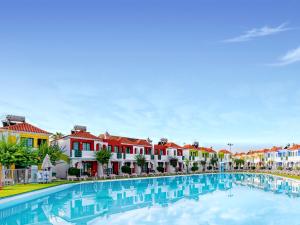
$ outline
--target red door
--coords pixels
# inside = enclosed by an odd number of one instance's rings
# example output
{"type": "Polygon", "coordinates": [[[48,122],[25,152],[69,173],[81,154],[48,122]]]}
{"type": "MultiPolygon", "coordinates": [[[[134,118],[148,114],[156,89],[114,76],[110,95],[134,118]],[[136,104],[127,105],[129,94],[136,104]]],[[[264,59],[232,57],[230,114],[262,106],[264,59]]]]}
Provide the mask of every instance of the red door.
{"type": "Polygon", "coordinates": [[[114,174],[118,175],[119,173],[119,166],[118,162],[112,162],[113,166],[113,174],[114,174]]]}

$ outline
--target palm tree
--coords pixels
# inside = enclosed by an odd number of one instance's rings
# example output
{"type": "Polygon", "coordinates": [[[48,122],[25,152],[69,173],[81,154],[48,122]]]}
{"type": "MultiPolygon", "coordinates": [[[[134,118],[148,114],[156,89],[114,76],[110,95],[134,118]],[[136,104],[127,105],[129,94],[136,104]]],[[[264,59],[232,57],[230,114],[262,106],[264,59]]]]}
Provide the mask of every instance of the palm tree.
{"type": "Polygon", "coordinates": [[[56,133],[52,135],[53,142],[56,144],[58,143],[56,142],[64,136],[65,135],[60,132],[56,132],[56,133]]]}
{"type": "Polygon", "coordinates": [[[136,155],[135,158],[137,164],[141,169],[139,173],[141,173],[143,168],[146,163],[146,159],[144,155],[138,154],[140,155],[136,155]]]}
{"type": "Polygon", "coordinates": [[[200,161],[202,168],[203,173],[205,170],[206,160],[202,160],[200,161]]]}
{"type": "Polygon", "coordinates": [[[108,165],[110,159],[112,155],[112,153],[108,150],[106,148],[102,148],[102,149],[96,152],[96,158],[100,165],[99,172],[99,176],[102,177],[103,175],[103,165],[108,165]]]}
{"type": "Polygon", "coordinates": [[[65,153],[64,155],[63,149],[58,146],[57,144],[51,145],[50,146],[46,143],[40,145],[37,151],[38,152],[39,162],[40,163],[42,163],[43,160],[48,153],[49,156],[52,164],[55,165],[61,161],[69,162],[69,158],[65,153]]]}
{"type": "Polygon", "coordinates": [[[189,169],[190,161],[187,157],[184,161],[184,163],[187,169],[187,173],[189,173],[189,169]]]}
{"type": "Polygon", "coordinates": [[[215,155],[210,159],[210,163],[213,167],[214,170],[218,162],[218,159],[216,155],[215,155]]]}

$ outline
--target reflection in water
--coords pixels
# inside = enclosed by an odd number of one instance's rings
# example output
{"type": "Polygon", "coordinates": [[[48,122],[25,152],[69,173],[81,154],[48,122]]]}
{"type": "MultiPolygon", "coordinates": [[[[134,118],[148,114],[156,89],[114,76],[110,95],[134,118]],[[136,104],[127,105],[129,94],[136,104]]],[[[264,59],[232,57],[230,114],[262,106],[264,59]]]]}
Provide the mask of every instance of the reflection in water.
{"type": "Polygon", "coordinates": [[[266,192],[273,192],[277,194],[284,194],[290,197],[298,198],[300,195],[300,183],[272,176],[243,174],[215,174],[213,175],[199,175],[149,179],[103,182],[80,184],[66,190],[0,211],[0,224],[35,224],[39,223],[48,224],[87,224],[88,222],[100,217],[108,217],[117,213],[126,212],[146,207],[150,208],[155,206],[166,207],[175,203],[183,199],[200,201],[203,195],[220,191],[225,191],[228,198],[235,196],[235,189],[243,187],[250,189],[260,189],[266,192]]]}

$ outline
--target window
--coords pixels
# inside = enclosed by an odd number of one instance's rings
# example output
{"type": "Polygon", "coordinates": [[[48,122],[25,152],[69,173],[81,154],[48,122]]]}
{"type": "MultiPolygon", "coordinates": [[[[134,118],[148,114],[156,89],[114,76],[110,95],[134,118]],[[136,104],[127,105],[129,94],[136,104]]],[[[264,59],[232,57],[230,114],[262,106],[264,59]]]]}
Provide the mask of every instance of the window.
{"type": "Polygon", "coordinates": [[[126,147],[126,153],[129,154],[130,154],[130,147],[126,147]]]}
{"type": "Polygon", "coordinates": [[[119,150],[118,146],[114,146],[114,152],[118,153],[119,151],[119,150]]]}
{"type": "Polygon", "coordinates": [[[112,146],[110,145],[108,145],[108,151],[111,152],[112,150],[112,146]]]}
{"type": "Polygon", "coordinates": [[[163,150],[160,150],[160,155],[163,155],[163,150]]]}
{"type": "Polygon", "coordinates": [[[21,142],[27,147],[33,147],[33,138],[21,138],[21,142]]]}
{"type": "Polygon", "coordinates": [[[79,142],[73,142],[73,150],[79,150],[79,142]]]}
{"type": "Polygon", "coordinates": [[[144,149],[140,148],[140,154],[143,154],[143,150],[144,149]]]}
{"type": "Polygon", "coordinates": [[[137,148],[135,148],[135,154],[137,154],[137,148]]]}
{"type": "Polygon", "coordinates": [[[174,156],[176,156],[176,150],[174,150],[174,156]]]}
{"type": "Polygon", "coordinates": [[[91,150],[90,145],[90,143],[83,143],[82,146],[83,151],[90,151],[91,150]]]}
{"type": "Polygon", "coordinates": [[[38,143],[37,141],[38,146],[40,146],[48,142],[47,141],[46,139],[38,139],[38,143]]]}

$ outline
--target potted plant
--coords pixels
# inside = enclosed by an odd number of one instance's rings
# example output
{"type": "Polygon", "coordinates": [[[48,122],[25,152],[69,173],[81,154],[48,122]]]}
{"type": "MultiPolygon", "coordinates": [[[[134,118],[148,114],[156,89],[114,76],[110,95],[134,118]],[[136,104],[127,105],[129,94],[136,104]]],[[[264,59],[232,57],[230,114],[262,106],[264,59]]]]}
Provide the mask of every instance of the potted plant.
{"type": "Polygon", "coordinates": [[[96,158],[99,163],[99,171],[98,176],[101,177],[104,175],[103,170],[103,165],[108,165],[110,159],[112,155],[112,153],[108,150],[104,148],[96,152],[96,158]]]}
{"type": "Polygon", "coordinates": [[[136,162],[139,167],[138,174],[141,174],[143,168],[146,163],[146,159],[144,155],[138,154],[140,155],[136,155],[135,158],[136,162]]]}

